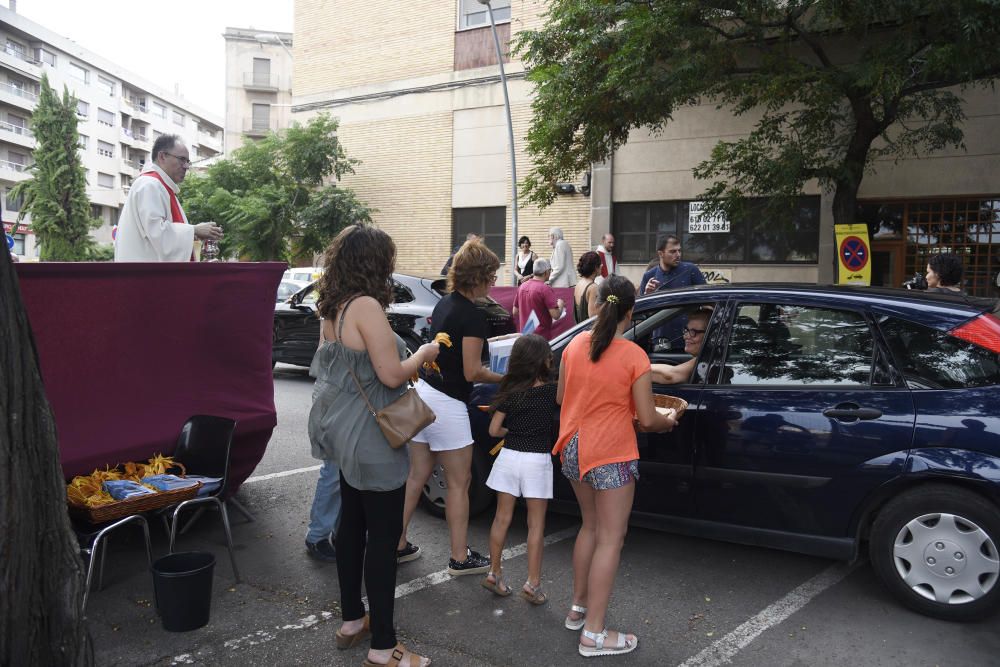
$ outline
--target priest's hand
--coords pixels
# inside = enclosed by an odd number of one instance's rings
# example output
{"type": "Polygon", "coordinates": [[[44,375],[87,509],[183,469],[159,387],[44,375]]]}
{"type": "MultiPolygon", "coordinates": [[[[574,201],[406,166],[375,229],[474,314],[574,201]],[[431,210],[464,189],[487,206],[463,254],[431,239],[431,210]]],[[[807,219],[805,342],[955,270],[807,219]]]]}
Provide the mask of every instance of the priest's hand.
{"type": "Polygon", "coordinates": [[[221,240],[223,236],[223,231],[220,226],[213,222],[205,222],[194,225],[195,235],[196,238],[204,240],[221,240]]]}

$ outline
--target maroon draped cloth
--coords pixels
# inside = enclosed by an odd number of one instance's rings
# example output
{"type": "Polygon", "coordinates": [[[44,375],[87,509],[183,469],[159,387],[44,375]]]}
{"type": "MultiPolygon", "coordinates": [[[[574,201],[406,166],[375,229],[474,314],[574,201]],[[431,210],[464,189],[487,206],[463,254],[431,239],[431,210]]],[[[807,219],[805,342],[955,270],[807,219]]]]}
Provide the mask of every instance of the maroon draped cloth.
{"type": "Polygon", "coordinates": [[[101,467],[131,461],[144,461],[155,453],[172,454],[183,422],[194,414],[213,414],[239,420],[231,449],[230,493],[251,474],[264,453],[276,421],[271,358],[274,295],[285,265],[281,263],[20,263],[15,266],[38,353],[44,386],[55,416],[63,471],[67,478],[101,467]]]}
{"type": "MultiPolygon", "coordinates": [[[[563,299],[566,305],[566,315],[559,320],[553,322],[550,339],[554,338],[565,331],[573,327],[576,323],[574,316],[574,288],[553,288],[557,298],[563,299]]],[[[491,287],[489,295],[511,313],[517,287],[491,287]]]]}

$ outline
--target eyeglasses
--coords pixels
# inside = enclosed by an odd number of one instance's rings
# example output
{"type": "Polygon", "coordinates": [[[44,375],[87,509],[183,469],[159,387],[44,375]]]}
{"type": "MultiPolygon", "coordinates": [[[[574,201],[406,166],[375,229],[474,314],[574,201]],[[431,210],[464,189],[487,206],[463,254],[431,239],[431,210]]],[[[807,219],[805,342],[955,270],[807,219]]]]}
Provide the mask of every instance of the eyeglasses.
{"type": "Polygon", "coordinates": [[[682,331],[683,336],[688,336],[695,337],[706,333],[707,329],[697,329],[685,327],[682,331]]]}
{"type": "Polygon", "coordinates": [[[494,285],[497,281],[497,275],[495,274],[494,273],[490,279],[490,283],[494,285]]]}
{"type": "Polygon", "coordinates": [[[177,155],[164,151],[168,155],[175,158],[182,166],[190,166],[192,162],[189,158],[177,155]]]}

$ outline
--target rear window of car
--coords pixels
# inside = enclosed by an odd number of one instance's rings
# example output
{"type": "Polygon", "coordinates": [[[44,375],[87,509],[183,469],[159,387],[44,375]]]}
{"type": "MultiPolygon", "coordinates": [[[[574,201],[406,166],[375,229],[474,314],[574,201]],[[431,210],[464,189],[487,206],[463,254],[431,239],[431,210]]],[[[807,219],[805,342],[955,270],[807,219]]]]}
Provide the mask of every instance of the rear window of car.
{"type": "Polygon", "coordinates": [[[1000,355],[966,341],[950,336],[946,333],[923,325],[897,318],[887,317],[880,323],[880,327],[910,388],[917,389],[957,388],[991,386],[1000,384],[1000,355]]]}

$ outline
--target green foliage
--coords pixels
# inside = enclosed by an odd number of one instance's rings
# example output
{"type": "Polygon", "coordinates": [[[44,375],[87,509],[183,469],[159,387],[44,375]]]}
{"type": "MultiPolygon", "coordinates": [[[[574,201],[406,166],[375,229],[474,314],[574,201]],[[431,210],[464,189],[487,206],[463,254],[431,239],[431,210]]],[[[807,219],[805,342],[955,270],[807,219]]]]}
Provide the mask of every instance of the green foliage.
{"type": "Polygon", "coordinates": [[[298,124],[280,133],[272,133],[256,143],[247,143],[227,159],[216,162],[202,175],[189,174],[181,188],[181,199],[190,220],[215,220],[225,228],[226,236],[219,248],[223,256],[237,256],[252,260],[289,260],[294,253],[322,251],[328,243],[343,227],[356,222],[370,222],[372,211],[355,197],[352,191],[326,182],[353,173],[358,161],[348,158],[336,135],[337,122],[326,115],[319,115],[303,126],[298,124]]]}
{"type": "Polygon", "coordinates": [[[739,214],[748,196],[771,196],[771,213],[780,215],[811,178],[835,192],[834,213],[839,222],[848,222],[860,182],[876,158],[902,158],[963,144],[961,94],[966,87],[991,85],[1000,72],[1000,0],[645,0],[552,0],[543,28],[522,33],[516,44],[538,89],[527,144],[536,166],[521,185],[527,198],[544,207],[553,201],[553,183],[569,179],[608,157],[628,140],[630,130],[645,126],[660,132],[680,107],[711,102],[736,114],[760,116],[750,133],[739,140],[718,142],[710,156],[693,171],[697,178],[707,180],[707,213],[739,214]]]}
{"type": "Polygon", "coordinates": [[[92,218],[86,190],[86,173],[78,152],[77,101],[65,88],[61,100],[50,86],[47,77],[43,75],[38,103],[33,113],[31,125],[37,143],[33,153],[32,178],[16,185],[10,194],[13,198],[24,196],[24,203],[19,214],[19,220],[30,213],[32,229],[40,246],[40,259],[44,261],[85,261],[91,259],[94,243],[89,234],[90,230],[100,226],[100,221],[92,218]]]}

